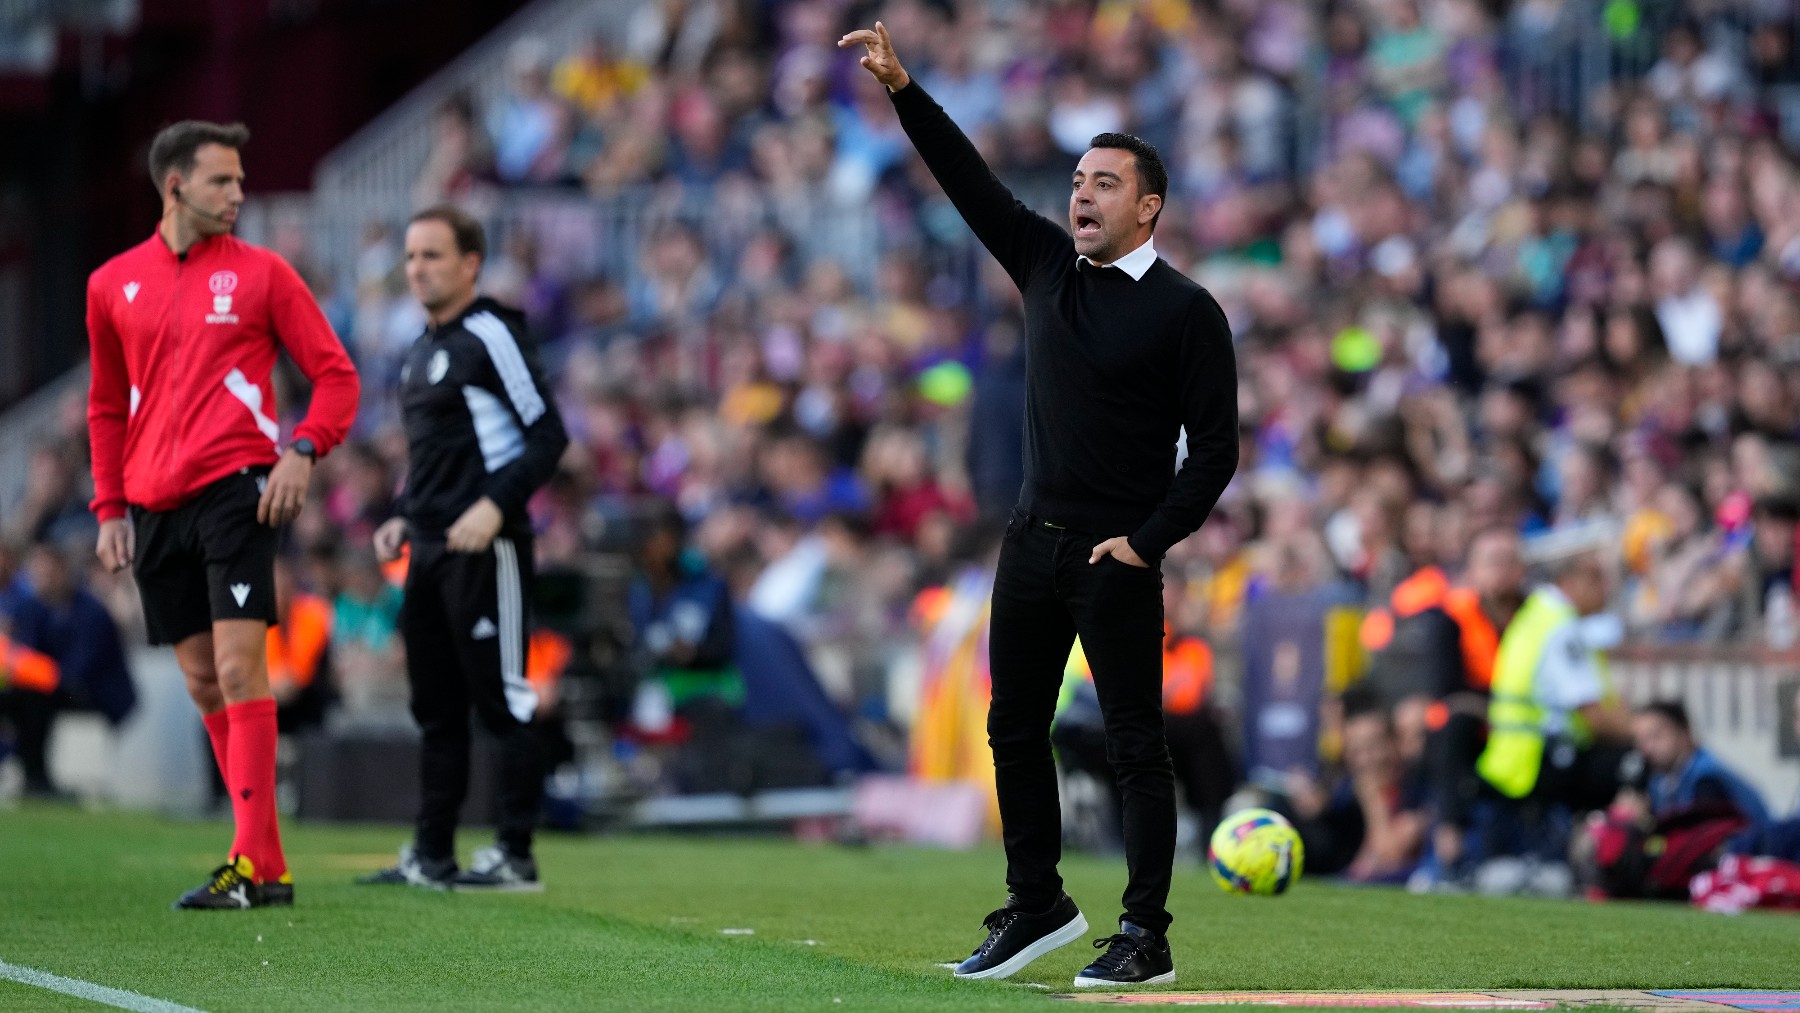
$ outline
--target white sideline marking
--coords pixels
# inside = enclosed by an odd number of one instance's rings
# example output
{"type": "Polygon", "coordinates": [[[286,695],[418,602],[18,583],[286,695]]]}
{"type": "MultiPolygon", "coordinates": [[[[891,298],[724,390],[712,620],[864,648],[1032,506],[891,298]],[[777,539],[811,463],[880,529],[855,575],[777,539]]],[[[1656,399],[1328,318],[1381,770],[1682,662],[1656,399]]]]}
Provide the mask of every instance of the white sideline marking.
{"type": "Polygon", "coordinates": [[[113,1007],[145,1013],[201,1013],[193,1008],[131,992],[94,984],[83,980],[67,978],[0,960],[0,978],[72,996],[113,1007]]]}

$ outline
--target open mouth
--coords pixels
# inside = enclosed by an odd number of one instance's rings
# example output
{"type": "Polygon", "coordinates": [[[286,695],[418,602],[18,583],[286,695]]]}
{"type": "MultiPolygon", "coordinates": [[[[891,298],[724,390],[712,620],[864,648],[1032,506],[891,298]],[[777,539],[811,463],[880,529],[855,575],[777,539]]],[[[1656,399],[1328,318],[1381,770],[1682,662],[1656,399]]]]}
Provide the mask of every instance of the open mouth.
{"type": "Polygon", "coordinates": [[[1075,218],[1075,234],[1079,237],[1086,237],[1097,236],[1101,230],[1099,221],[1094,217],[1077,214],[1075,218]]]}

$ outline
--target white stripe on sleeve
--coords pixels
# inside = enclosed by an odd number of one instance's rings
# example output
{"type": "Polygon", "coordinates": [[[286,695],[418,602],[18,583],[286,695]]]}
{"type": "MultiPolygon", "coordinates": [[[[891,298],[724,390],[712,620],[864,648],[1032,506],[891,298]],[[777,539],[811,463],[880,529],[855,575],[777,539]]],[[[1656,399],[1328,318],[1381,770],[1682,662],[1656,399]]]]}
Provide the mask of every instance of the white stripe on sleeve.
{"type": "Polygon", "coordinates": [[[512,414],[507,411],[501,402],[485,389],[473,386],[464,386],[463,392],[477,438],[486,471],[491,474],[517,459],[524,453],[525,445],[523,434],[512,414]]]}
{"type": "Polygon", "coordinates": [[[521,351],[511,332],[501,320],[489,311],[467,316],[463,326],[482,341],[519,416],[528,427],[546,412],[546,404],[532,379],[521,351]]]}

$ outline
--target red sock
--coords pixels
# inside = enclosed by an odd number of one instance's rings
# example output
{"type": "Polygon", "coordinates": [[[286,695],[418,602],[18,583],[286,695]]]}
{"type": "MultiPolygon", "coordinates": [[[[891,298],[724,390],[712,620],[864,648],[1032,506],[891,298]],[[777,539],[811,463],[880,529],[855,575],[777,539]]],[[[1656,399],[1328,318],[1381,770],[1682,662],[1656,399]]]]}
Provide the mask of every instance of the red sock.
{"type": "Polygon", "coordinates": [[[222,710],[202,716],[206,731],[209,737],[213,753],[222,779],[229,789],[228,758],[229,721],[227,711],[222,710]]]}
{"type": "Polygon", "coordinates": [[[276,703],[272,697],[231,704],[224,712],[229,715],[229,786],[236,827],[232,853],[249,857],[259,882],[273,882],[287,871],[279,835],[275,798],[275,769],[277,736],[276,703]]]}

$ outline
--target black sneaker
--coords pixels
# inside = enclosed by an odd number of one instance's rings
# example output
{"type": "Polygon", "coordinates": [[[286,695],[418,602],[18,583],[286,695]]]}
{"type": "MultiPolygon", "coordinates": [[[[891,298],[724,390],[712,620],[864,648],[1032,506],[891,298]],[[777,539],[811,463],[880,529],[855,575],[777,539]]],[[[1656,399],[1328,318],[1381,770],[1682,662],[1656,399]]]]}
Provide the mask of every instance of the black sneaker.
{"type": "Polygon", "coordinates": [[[291,873],[284,873],[277,881],[260,883],[263,906],[292,906],[294,902],[294,887],[291,873]]]}
{"type": "Polygon", "coordinates": [[[262,887],[254,882],[253,866],[248,858],[238,855],[234,860],[221,866],[213,872],[208,882],[185,893],[174,903],[173,908],[179,910],[243,910],[267,904],[262,887]]]}
{"type": "Polygon", "coordinates": [[[433,859],[419,854],[414,845],[408,844],[400,849],[398,862],[394,866],[360,877],[355,881],[360,885],[407,885],[439,890],[448,890],[457,873],[457,868],[454,858],[433,859]]]}
{"type": "Polygon", "coordinates": [[[1110,937],[1093,940],[1094,947],[1108,949],[1073,980],[1076,988],[1169,984],[1175,981],[1171,952],[1166,937],[1141,928],[1129,922],[1121,921],[1120,932],[1110,937]]]}
{"type": "Polygon", "coordinates": [[[469,869],[455,876],[453,882],[455,889],[490,890],[508,892],[538,892],[543,890],[534,858],[515,856],[497,844],[476,851],[469,869]]]}
{"type": "Polygon", "coordinates": [[[1017,905],[1017,898],[1009,898],[1007,905],[989,914],[983,923],[990,933],[974,953],[955,968],[955,977],[973,979],[1004,979],[1040,957],[1078,938],[1087,931],[1087,923],[1071,898],[1064,892],[1049,909],[1038,913],[1023,912],[1017,905]]]}

